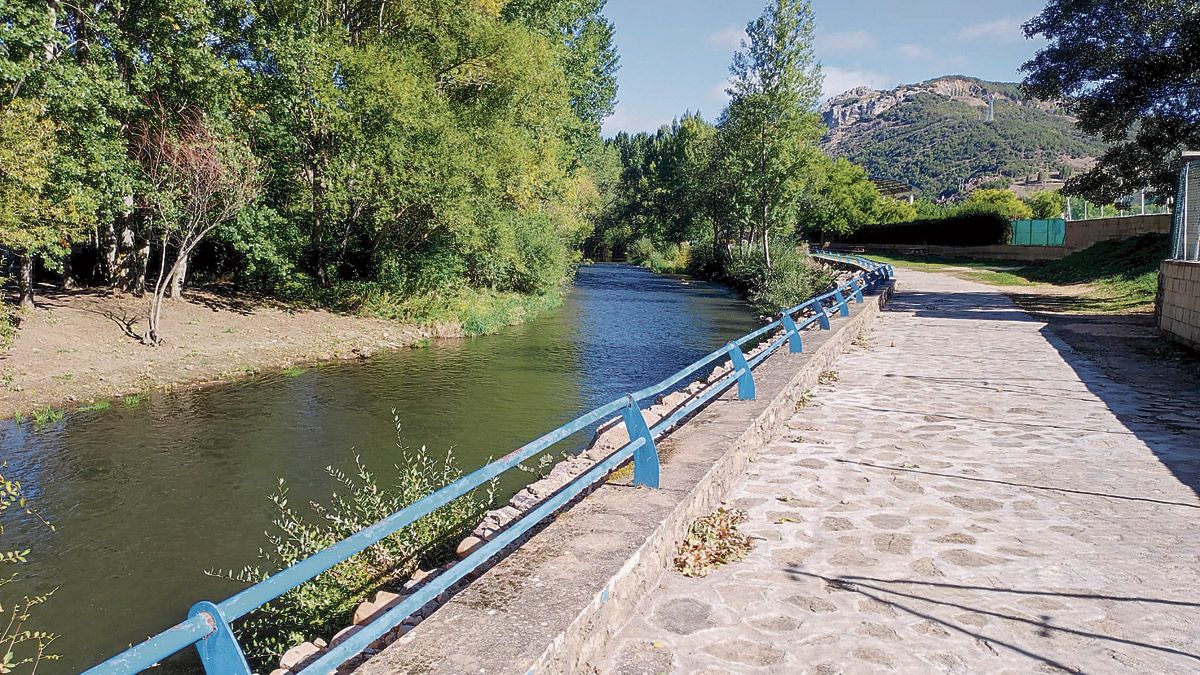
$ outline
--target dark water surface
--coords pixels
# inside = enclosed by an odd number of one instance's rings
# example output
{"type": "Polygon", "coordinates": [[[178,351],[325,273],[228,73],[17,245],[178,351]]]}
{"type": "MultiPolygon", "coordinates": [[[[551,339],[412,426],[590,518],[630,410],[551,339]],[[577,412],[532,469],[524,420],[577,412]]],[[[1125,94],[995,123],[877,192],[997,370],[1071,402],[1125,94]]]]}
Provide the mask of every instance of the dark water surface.
{"type": "MultiPolygon", "coordinates": [[[[34,503],[57,528],[52,534],[9,512],[3,548],[32,547],[31,561],[11,590],[30,594],[59,589],[36,614],[32,627],[62,634],[54,646],[64,660],[43,664],[42,673],[76,672],[184,618],[191,603],[202,599],[221,600],[241,586],[204,575],[204,570],[252,565],[275,511],[268,499],[281,476],[290,483],[292,504],[326,500],[333,486],[326,465],[349,466],[356,454],[385,479],[398,457],[391,410],[400,415],[407,444],[443,450],[452,446],[464,469],[473,469],[599,404],[664,377],[755,325],[751,311],[722,287],[658,276],[627,265],[600,264],[580,268],[575,288],[561,309],[498,335],[376,355],[367,362],[319,365],[296,377],[270,376],[193,392],[156,395],[138,407],[72,414],[61,424],[36,431],[9,423],[0,429],[0,453],[8,463],[7,474],[22,481],[34,503]]],[[[509,490],[529,475],[511,471],[509,490]]]]}

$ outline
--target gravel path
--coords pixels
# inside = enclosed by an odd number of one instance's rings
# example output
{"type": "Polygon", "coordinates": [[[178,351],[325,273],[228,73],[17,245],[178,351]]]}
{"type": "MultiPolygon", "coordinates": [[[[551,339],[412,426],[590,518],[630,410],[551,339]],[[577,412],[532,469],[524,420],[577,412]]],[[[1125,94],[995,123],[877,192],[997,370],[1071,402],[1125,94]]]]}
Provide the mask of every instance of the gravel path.
{"type": "Polygon", "coordinates": [[[993,289],[946,276],[904,270],[897,296],[870,333],[870,346],[856,348],[838,360],[838,379],[817,389],[810,404],[797,410],[784,433],[763,449],[726,502],[750,515],[742,530],[756,539],[748,559],[723,566],[701,580],[668,571],[596,665],[600,672],[640,673],[803,672],[1200,672],[1200,401],[1193,393],[1138,390],[1114,381],[993,289]]]}

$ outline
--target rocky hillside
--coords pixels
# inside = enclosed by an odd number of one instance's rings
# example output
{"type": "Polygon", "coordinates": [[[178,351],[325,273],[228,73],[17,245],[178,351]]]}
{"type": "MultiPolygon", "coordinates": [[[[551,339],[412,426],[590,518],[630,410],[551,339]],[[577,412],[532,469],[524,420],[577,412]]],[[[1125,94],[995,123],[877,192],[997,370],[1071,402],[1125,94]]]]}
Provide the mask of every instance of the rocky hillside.
{"type": "Polygon", "coordinates": [[[1015,83],[990,82],[962,76],[949,76],[885,91],[861,87],[829,99],[820,110],[828,130],[822,145],[828,153],[845,157],[867,168],[872,176],[895,178],[916,186],[921,196],[929,198],[952,197],[980,186],[1011,185],[1020,191],[1033,189],[1039,178],[1048,187],[1061,180],[1061,172],[1089,168],[1105,146],[1098,140],[1079,133],[1072,119],[1052,104],[1025,99],[1015,83]],[[994,98],[994,121],[986,121],[989,95],[994,98]]]}

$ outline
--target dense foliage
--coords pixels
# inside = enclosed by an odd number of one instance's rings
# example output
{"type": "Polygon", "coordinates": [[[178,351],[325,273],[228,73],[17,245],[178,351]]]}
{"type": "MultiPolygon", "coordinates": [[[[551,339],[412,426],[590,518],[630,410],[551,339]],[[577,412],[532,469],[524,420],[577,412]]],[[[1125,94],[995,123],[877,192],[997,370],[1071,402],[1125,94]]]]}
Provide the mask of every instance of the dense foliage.
{"type": "Polygon", "coordinates": [[[1007,243],[1010,231],[1010,218],[988,206],[974,205],[964,207],[935,208],[925,210],[924,217],[911,222],[865,227],[839,240],[845,243],[868,244],[974,246],[1007,243]]]}
{"type": "Polygon", "coordinates": [[[1078,120],[1080,129],[1114,144],[1103,154],[1095,168],[1070,180],[1068,191],[1105,203],[1147,187],[1165,198],[1172,194],[1181,149],[1200,147],[1200,4],[1194,0],[1149,0],[1134,3],[1121,0],[1051,0],[1043,11],[1025,25],[1026,35],[1049,41],[1024,67],[1026,90],[1035,97],[1063,101],[1078,120]]]}
{"type": "Polygon", "coordinates": [[[579,247],[601,205],[605,166],[598,125],[613,108],[616,60],[610,23],[600,14],[605,0],[426,0],[401,4],[372,0],[347,4],[270,0],[168,0],[67,4],[14,0],[0,9],[0,121],[0,178],[6,209],[0,216],[0,245],[44,268],[55,268],[73,243],[69,277],[139,293],[162,284],[181,287],[185,277],[223,278],[260,290],[320,300],[341,283],[371,283],[380,298],[551,295],[570,274],[579,247]],[[173,139],[200,125],[221,148],[248,154],[262,192],[196,241],[163,235],[179,231],[195,180],[182,176],[166,185],[139,143],[150,127],[173,139]]]}
{"type": "MultiPolygon", "coordinates": [[[[1075,128],[1072,119],[1054,110],[1022,99],[1014,84],[978,81],[979,86],[998,94],[995,103],[995,121],[987,122],[982,104],[923,90],[906,95],[893,108],[841,130],[834,152],[865,168],[872,175],[899,179],[915,187],[920,195],[932,199],[963,195],[986,180],[1001,179],[1005,184],[1040,172],[1071,173],[1065,158],[1085,159],[1102,153],[1106,145],[1075,128]]],[[[846,104],[853,102],[843,99],[836,102],[846,104]]]]}

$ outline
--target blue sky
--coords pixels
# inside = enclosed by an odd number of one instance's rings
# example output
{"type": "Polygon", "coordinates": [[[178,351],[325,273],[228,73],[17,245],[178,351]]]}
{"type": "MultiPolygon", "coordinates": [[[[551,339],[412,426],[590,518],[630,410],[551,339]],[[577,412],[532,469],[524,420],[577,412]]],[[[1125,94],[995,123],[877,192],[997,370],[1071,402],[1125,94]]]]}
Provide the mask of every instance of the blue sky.
{"type": "MultiPolygon", "coordinates": [[[[1018,67],[1032,56],[1042,43],[1024,39],[1019,26],[1043,8],[1044,0],[812,0],[816,19],[816,53],[824,68],[826,96],[861,85],[886,88],[949,74],[964,74],[992,80],[1019,81],[1018,67]]],[[[617,109],[604,125],[604,132],[652,130],[688,110],[700,110],[707,119],[714,119],[725,105],[724,85],[729,62],[747,23],[760,14],[766,0],[609,0],[604,14],[614,23],[621,62],[617,109]]]]}

